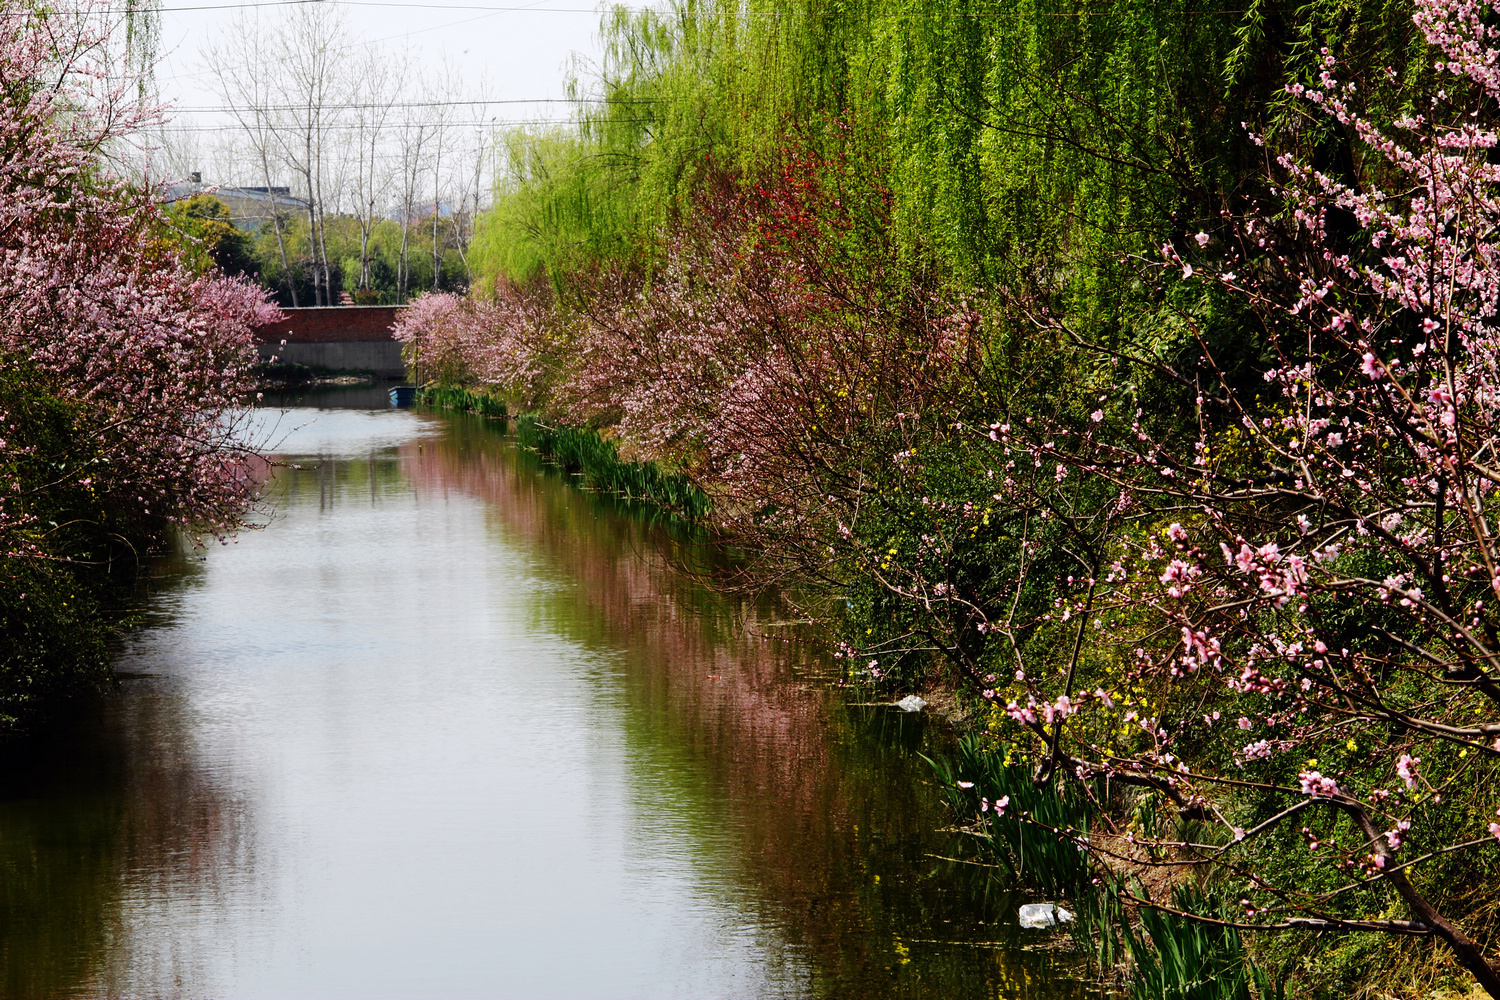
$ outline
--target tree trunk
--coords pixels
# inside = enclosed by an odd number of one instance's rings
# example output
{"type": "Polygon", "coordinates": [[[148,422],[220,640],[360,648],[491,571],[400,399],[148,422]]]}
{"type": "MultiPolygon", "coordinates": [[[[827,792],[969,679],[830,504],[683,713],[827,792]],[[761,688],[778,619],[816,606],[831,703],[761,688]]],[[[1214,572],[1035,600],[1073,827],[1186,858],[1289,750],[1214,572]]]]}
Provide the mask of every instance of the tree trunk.
{"type": "Polygon", "coordinates": [[[1447,943],[1463,967],[1473,975],[1481,987],[1495,1000],[1500,1000],[1500,970],[1486,959],[1481,948],[1459,928],[1445,918],[1413,886],[1403,870],[1395,867],[1400,863],[1391,853],[1384,834],[1376,829],[1363,809],[1355,805],[1346,805],[1345,810],[1356,822],[1371,844],[1375,853],[1392,869],[1383,876],[1396,890],[1416,918],[1432,930],[1433,934],[1447,943]]]}
{"type": "Polygon", "coordinates": [[[271,200],[272,218],[277,240],[278,250],[288,285],[293,308],[299,308],[299,299],[294,276],[291,269],[285,243],[283,225],[271,180],[268,161],[262,144],[261,151],[262,168],[268,196],[271,200]]]}

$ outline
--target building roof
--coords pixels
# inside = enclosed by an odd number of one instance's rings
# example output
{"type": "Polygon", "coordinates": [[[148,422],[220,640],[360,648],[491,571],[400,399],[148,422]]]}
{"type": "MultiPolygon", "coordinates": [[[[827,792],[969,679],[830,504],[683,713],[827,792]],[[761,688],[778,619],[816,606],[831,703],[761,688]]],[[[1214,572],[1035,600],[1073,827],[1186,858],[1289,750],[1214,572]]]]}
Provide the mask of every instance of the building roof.
{"type": "Polygon", "coordinates": [[[307,200],[291,195],[289,187],[277,186],[217,186],[204,184],[197,180],[186,180],[162,186],[159,202],[166,206],[202,194],[213,195],[229,208],[233,222],[240,229],[254,229],[270,219],[273,209],[284,211],[305,211],[308,205],[307,200]]]}

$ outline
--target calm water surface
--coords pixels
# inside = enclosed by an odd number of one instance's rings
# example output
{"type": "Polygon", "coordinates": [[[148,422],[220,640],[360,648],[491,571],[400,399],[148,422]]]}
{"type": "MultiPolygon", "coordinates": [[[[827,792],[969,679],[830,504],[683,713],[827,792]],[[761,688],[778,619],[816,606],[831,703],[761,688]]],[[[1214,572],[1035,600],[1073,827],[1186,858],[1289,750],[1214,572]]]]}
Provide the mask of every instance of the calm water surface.
{"type": "Polygon", "coordinates": [[[821,683],[829,668],[810,648],[777,637],[776,612],[716,598],[675,567],[695,554],[668,526],[576,489],[479,420],[404,411],[312,408],[286,411],[277,432],[287,464],[271,481],[275,518],[233,544],[162,561],[141,629],[121,656],[122,691],[90,719],[0,755],[0,988],[10,997],[1081,997],[1056,952],[1022,947],[1011,901],[987,892],[982,870],[931,858],[956,852],[915,751],[941,738],[918,717],[844,704],[821,683]]]}

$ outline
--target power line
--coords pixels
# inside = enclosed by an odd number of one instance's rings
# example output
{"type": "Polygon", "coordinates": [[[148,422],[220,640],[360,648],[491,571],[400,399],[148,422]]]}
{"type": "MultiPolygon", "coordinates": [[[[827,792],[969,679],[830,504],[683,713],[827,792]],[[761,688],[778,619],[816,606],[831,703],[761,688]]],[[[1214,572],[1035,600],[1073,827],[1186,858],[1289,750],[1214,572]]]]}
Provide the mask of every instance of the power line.
{"type": "MultiPolygon", "coordinates": [[[[412,123],[403,122],[391,127],[390,131],[397,131],[402,125],[418,125],[435,126],[441,124],[456,128],[470,127],[477,128],[486,126],[505,127],[536,125],[554,125],[565,126],[573,124],[572,120],[562,119],[500,119],[496,118],[467,121],[451,121],[439,122],[435,120],[412,123]]],[[[226,124],[203,126],[178,125],[160,126],[147,130],[147,134],[170,132],[181,133],[245,132],[244,126],[226,124]]],[[[350,122],[334,122],[318,126],[317,131],[349,130],[370,127],[350,122]]],[[[632,124],[651,124],[654,119],[611,119],[611,123],[632,124]]]]}
{"type": "MultiPolygon", "coordinates": [[[[539,98],[535,99],[459,99],[436,101],[417,101],[350,103],[328,103],[315,106],[321,111],[443,107],[458,106],[556,104],[579,105],[602,105],[607,103],[601,99],[579,98],[539,98]]],[[[175,113],[204,113],[217,114],[269,112],[276,111],[307,111],[309,106],[303,104],[265,105],[250,107],[218,106],[181,106],[170,109],[175,113]]],[[[656,103],[656,99],[638,98],[630,99],[628,103],[643,104],[656,103]]]]}
{"type": "MultiPolygon", "coordinates": [[[[241,3],[147,8],[138,9],[134,13],[186,13],[273,7],[289,7],[315,4],[357,7],[459,11],[557,13],[599,15],[599,8],[576,8],[453,3],[422,3],[409,0],[247,0],[241,3]]],[[[999,12],[949,12],[940,16],[997,20],[1003,18],[1085,18],[1118,16],[1118,10],[1064,12],[1011,11],[999,12]]],[[[707,9],[692,11],[674,8],[666,12],[655,11],[667,17],[678,18],[693,14],[708,17],[730,16],[734,18],[761,17],[781,18],[799,16],[799,11],[759,11],[707,9]]],[[[1206,9],[1182,11],[1186,15],[1244,14],[1247,9],[1206,9]]],[[[102,14],[122,15],[130,12],[122,9],[118,11],[101,11],[102,14]]],[[[898,19],[913,20],[929,15],[913,14],[898,19]]],[[[649,8],[632,8],[639,11],[649,8]]]]}
{"type": "MultiPolygon", "coordinates": [[[[329,51],[340,52],[361,47],[373,48],[385,42],[399,39],[404,40],[414,35],[458,27],[491,17],[499,11],[491,11],[455,21],[413,29],[397,34],[371,40],[361,39],[336,46],[329,51]]],[[[355,0],[288,0],[288,2],[249,2],[239,5],[243,7],[276,6],[292,6],[318,2],[355,2],[355,0]]],[[[212,67],[201,71],[175,74],[167,79],[174,81],[184,79],[195,79],[218,71],[212,67]]],[[[512,9],[522,11],[537,8],[544,0],[533,0],[534,2],[512,9]]],[[[227,69],[250,69],[251,63],[241,63],[227,69]]],[[[222,9],[235,9],[226,7],[222,9]]]]}
{"type": "Polygon", "coordinates": [[[548,8],[535,5],[501,5],[410,2],[412,0],[247,0],[247,2],[146,8],[98,11],[105,15],[124,15],[128,13],[191,13],[274,7],[290,7],[316,4],[358,7],[494,12],[512,12],[523,11],[553,13],[579,13],[598,14],[598,8],[548,8]]]}

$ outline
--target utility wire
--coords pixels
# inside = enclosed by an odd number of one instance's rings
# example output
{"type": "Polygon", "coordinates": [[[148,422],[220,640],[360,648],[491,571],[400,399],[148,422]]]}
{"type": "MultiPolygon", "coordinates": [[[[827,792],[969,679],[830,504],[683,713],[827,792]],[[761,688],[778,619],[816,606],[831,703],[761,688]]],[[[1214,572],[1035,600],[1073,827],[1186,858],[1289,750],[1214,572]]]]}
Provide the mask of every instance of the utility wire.
{"type": "MultiPolygon", "coordinates": [[[[602,99],[576,98],[539,98],[535,99],[460,99],[433,101],[410,101],[355,103],[328,103],[314,106],[319,110],[354,110],[496,105],[566,104],[571,105],[603,105],[607,102],[602,99]]],[[[174,106],[169,110],[173,113],[221,113],[292,112],[308,110],[307,104],[287,104],[246,107],[224,106],[174,106]]],[[[657,103],[655,98],[629,99],[628,103],[643,104],[657,103]]]]}
{"type": "MultiPolygon", "coordinates": [[[[468,121],[435,121],[412,123],[402,122],[385,130],[396,133],[404,126],[433,126],[444,125],[455,128],[469,127],[478,128],[486,126],[503,127],[542,125],[568,126],[575,123],[566,119],[483,119],[468,121]]],[[[205,126],[172,125],[153,127],[146,134],[171,132],[180,133],[246,132],[245,126],[224,124],[205,126]]],[[[317,127],[314,131],[321,132],[367,128],[371,126],[350,122],[331,122],[317,127]]],[[[611,123],[632,124],[651,124],[653,119],[611,119],[611,123]]]]}
{"type": "MultiPolygon", "coordinates": [[[[532,5],[511,6],[480,4],[424,3],[407,0],[246,0],[248,2],[147,8],[138,8],[132,13],[191,13],[274,7],[289,7],[316,4],[361,7],[436,10],[499,12],[525,11],[553,13],[599,13],[599,8],[549,8],[532,5]]],[[[107,15],[122,15],[133,12],[121,9],[96,12],[107,15]]]]}
{"type": "MultiPolygon", "coordinates": [[[[315,4],[378,8],[498,12],[520,12],[582,14],[601,14],[599,7],[551,7],[448,3],[422,3],[409,0],[247,0],[241,3],[145,8],[136,9],[135,13],[185,13],[272,7],[285,7],[315,4]]],[[[947,12],[940,16],[998,20],[1002,18],[1083,18],[1116,16],[1119,12],[1112,10],[1066,12],[1009,11],[1001,12],[947,12]]],[[[760,11],[703,9],[694,11],[673,8],[667,11],[655,10],[658,14],[671,17],[681,17],[693,14],[709,17],[792,17],[800,15],[799,11],[760,11]]],[[[1182,15],[1244,14],[1247,9],[1182,10],[1182,15]]],[[[128,14],[124,9],[116,11],[99,11],[103,14],[128,14]]],[[[900,18],[906,20],[928,16],[915,14],[900,18]]],[[[644,11],[652,8],[638,7],[631,10],[644,11]]]]}

